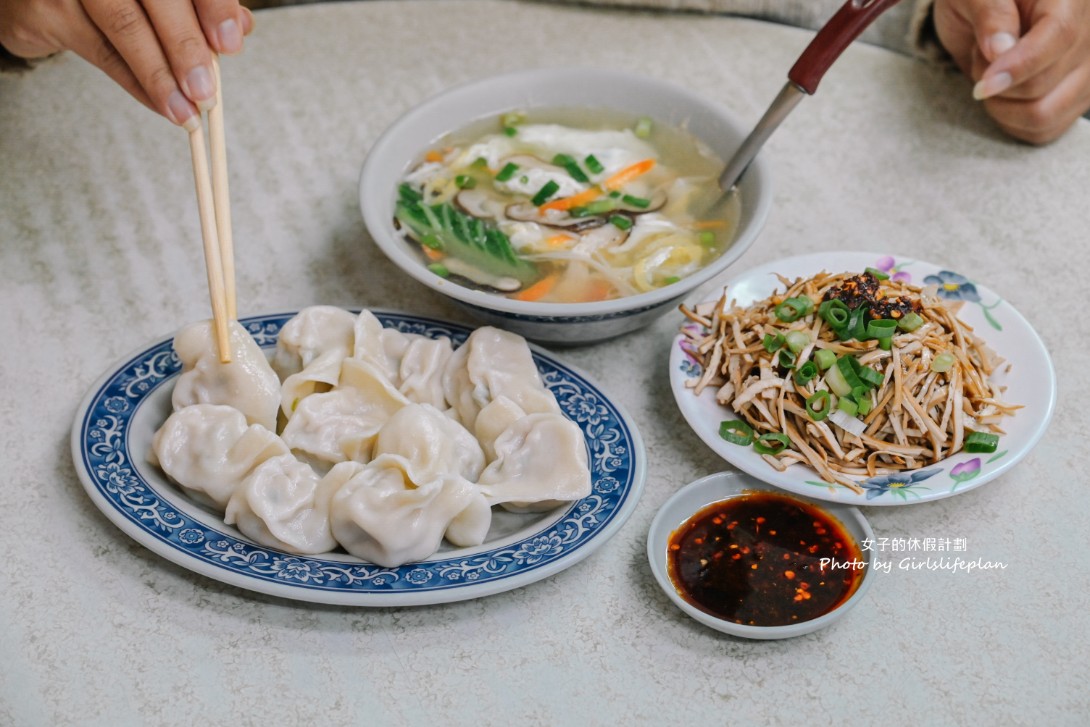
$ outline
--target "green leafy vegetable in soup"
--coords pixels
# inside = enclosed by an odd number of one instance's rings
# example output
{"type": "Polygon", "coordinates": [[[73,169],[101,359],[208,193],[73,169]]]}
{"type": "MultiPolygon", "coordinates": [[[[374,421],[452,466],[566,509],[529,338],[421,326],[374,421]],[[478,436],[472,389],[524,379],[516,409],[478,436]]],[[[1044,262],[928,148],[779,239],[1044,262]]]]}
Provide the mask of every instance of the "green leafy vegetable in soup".
{"type": "Polygon", "coordinates": [[[517,299],[550,302],[587,302],[622,297],[672,284],[706,266],[732,243],[738,215],[738,195],[721,196],[716,181],[723,163],[688,133],[643,119],[625,118],[606,112],[553,110],[525,114],[514,112],[486,124],[479,123],[439,142],[401,182],[395,217],[401,232],[419,245],[424,264],[436,274],[517,299]]]}

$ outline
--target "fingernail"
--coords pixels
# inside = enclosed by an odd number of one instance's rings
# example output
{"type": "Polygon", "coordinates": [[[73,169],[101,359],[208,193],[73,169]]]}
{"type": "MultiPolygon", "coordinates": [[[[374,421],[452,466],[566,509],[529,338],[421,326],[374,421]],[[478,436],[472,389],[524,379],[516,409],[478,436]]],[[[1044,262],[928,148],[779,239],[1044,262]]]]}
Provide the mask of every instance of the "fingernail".
{"type": "Polygon", "coordinates": [[[234,19],[227,19],[220,24],[217,30],[222,53],[233,54],[240,52],[242,48],[242,34],[238,24],[234,19]]]}
{"type": "Polygon", "coordinates": [[[173,122],[180,125],[188,131],[192,131],[199,127],[200,121],[199,117],[195,112],[191,103],[180,91],[174,90],[168,98],[167,108],[168,114],[173,122]]]}
{"type": "Polygon", "coordinates": [[[1001,32],[993,35],[988,39],[988,43],[992,56],[992,60],[999,55],[1013,48],[1016,44],[1017,40],[1011,33],[1001,32]]]}
{"type": "Polygon", "coordinates": [[[1001,93],[1011,86],[1012,80],[1010,73],[1003,72],[981,80],[973,87],[973,95],[974,99],[981,100],[986,99],[1001,93]]]}
{"type": "Polygon", "coordinates": [[[197,66],[190,71],[186,78],[184,83],[186,95],[196,102],[198,107],[202,111],[206,111],[214,106],[215,102],[214,96],[215,92],[214,78],[210,70],[205,66],[197,66]]]}

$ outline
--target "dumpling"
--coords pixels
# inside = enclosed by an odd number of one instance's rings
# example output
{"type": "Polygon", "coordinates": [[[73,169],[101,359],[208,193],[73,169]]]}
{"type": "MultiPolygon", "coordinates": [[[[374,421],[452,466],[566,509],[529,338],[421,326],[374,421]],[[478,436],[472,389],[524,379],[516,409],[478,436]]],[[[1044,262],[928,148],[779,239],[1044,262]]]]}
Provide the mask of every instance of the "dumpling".
{"type": "Polygon", "coordinates": [[[525,339],[515,334],[491,327],[483,327],[475,330],[449,360],[443,376],[444,394],[462,423],[472,427],[481,409],[499,396],[505,396],[527,413],[559,413],[559,406],[551,392],[544,386],[533,360],[532,354],[525,339]]]}
{"type": "Polygon", "coordinates": [[[406,348],[399,364],[398,388],[410,401],[422,404],[429,404],[441,410],[447,408],[443,386],[442,375],[448,361],[454,352],[449,338],[442,337],[437,339],[421,338],[412,339],[406,348]]]}
{"type": "Polygon", "coordinates": [[[575,423],[558,414],[530,414],[513,423],[495,442],[496,458],[483,472],[478,482],[490,505],[501,504],[508,510],[533,512],[551,509],[564,502],[578,500],[590,494],[591,482],[585,442],[580,429],[575,423]]]}
{"type": "Polygon", "coordinates": [[[297,554],[315,554],[327,552],[336,547],[329,521],[329,506],[332,495],[363,466],[357,463],[343,463],[321,477],[310,467],[289,454],[265,460],[237,487],[227,505],[224,520],[226,524],[235,524],[242,533],[259,544],[297,554]]]}
{"type": "Polygon", "coordinates": [[[474,424],[474,433],[485,454],[487,462],[491,462],[496,459],[495,442],[499,436],[518,420],[527,415],[522,408],[506,397],[502,395],[496,398],[484,407],[478,415],[474,424]]]}
{"type": "Polygon", "coordinates": [[[471,508],[474,515],[480,515],[484,497],[472,482],[455,475],[442,475],[423,481],[413,481],[408,463],[403,457],[386,454],[375,458],[342,486],[333,497],[330,508],[331,529],[336,540],[351,554],[384,567],[394,567],[429,557],[437,551],[445,534],[455,519],[471,508]]]}
{"type": "Polygon", "coordinates": [[[370,461],[375,438],[394,412],[404,404],[391,397],[370,398],[358,389],[348,387],[306,397],[302,400],[282,433],[282,437],[291,450],[318,462],[333,464],[348,461],[364,463],[370,461]]]}
{"type": "Polygon", "coordinates": [[[313,306],[301,310],[282,327],[277,340],[277,350],[272,362],[272,367],[282,380],[301,371],[322,355],[332,351],[339,351],[339,358],[349,357],[353,351],[356,316],[347,310],[332,306],[313,306]]]}
{"type": "Polygon", "coordinates": [[[352,357],[366,362],[377,368],[397,387],[401,384],[400,373],[401,363],[411,342],[422,337],[414,334],[405,334],[395,329],[384,327],[370,311],[362,310],[356,320],[355,326],[354,347],[352,357]]]}
{"type": "Polygon", "coordinates": [[[219,360],[212,321],[202,321],[185,327],[174,337],[174,349],[183,367],[172,394],[172,404],[176,411],[194,404],[216,404],[230,406],[242,412],[250,424],[257,424],[275,432],[280,399],[280,382],[261,349],[250,334],[236,321],[228,322],[232,357],[231,363],[224,364],[219,360]]]}
{"type": "Polygon", "coordinates": [[[271,431],[259,425],[250,425],[243,414],[233,407],[209,404],[195,404],[174,412],[153,437],[151,459],[174,481],[184,488],[197,500],[223,510],[237,487],[258,465],[271,458],[288,454],[288,447],[271,431]]]}
{"type": "Polygon", "coordinates": [[[415,478],[426,478],[445,473],[453,473],[475,482],[485,465],[485,456],[477,440],[467,429],[432,406],[425,404],[409,404],[392,415],[378,433],[374,446],[374,458],[386,454],[399,455],[409,462],[415,478]]]}

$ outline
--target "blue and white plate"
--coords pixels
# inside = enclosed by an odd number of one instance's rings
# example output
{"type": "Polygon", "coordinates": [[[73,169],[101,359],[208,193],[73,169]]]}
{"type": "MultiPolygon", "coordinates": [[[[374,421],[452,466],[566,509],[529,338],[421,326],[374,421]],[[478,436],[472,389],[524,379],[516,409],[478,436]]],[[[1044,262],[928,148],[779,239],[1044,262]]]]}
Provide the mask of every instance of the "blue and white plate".
{"type": "MultiPolygon", "coordinates": [[[[82,483],[96,506],[118,527],[150,550],[185,568],[231,585],[271,595],[311,602],[360,606],[404,606],[451,602],[495,594],[541,580],[581,561],[613,536],[632,513],[642,491],[647,469],[643,443],[634,422],[582,373],[531,346],[538,369],[563,410],[584,432],[592,477],[590,496],[549,513],[515,514],[496,509],[486,543],[476,548],[443,549],[425,561],[386,569],[339,552],[314,557],[293,555],[257,545],[223,522],[222,515],[193,502],[146,461],[154,433],[171,412],[170,394],[181,367],[172,349],[173,337],[165,337],[120,361],[93,386],[78,409],[72,432],[73,458],[82,483]]],[[[449,337],[459,346],[471,330],[455,324],[395,312],[373,311],[384,325],[408,333],[449,337]]],[[[240,321],[265,350],[274,349],[280,329],[295,313],[254,316],[240,321]]]]}
{"type": "Polygon", "coordinates": [[[702,374],[699,364],[688,349],[688,339],[681,333],[674,339],[669,364],[672,390],[683,416],[702,440],[732,465],[756,478],[797,494],[821,500],[857,505],[903,505],[950,497],[981,486],[1013,468],[1038,442],[1048,426],[1056,401],[1056,377],[1046,346],[1025,318],[999,295],[975,281],[972,271],[953,272],[943,267],[918,260],[864,252],[834,252],[805,255],[775,261],[747,271],[727,284],[728,294],[742,306],[750,305],[782,289],[776,274],[789,278],[808,277],[821,273],[861,272],[867,267],[883,270],[895,279],[922,286],[936,285],[940,296],[952,301],[965,301],[957,317],[973,328],[986,343],[1010,364],[993,373],[993,380],[1005,388],[1003,400],[1023,407],[1001,424],[1005,431],[994,454],[957,453],[923,469],[859,479],[860,494],[840,484],[824,481],[814,469],[797,463],[779,472],[751,448],[728,443],[717,434],[721,420],[735,418],[732,411],[716,403],[714,387],[707,387],[698,398],[685,384],[702,374]]]}

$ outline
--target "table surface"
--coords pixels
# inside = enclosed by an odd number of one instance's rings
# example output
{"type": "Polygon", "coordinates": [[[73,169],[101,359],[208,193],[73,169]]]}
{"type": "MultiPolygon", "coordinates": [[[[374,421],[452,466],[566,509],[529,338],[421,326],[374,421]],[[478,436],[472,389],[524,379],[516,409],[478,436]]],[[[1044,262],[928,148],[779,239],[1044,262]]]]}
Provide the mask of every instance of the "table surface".
{"type": "MultiPolygon", "coordinates": [[[[879,536],[963,538],[971,558],[1006,562],[1007,569],[969,574],[928,571],[882,573],[863,603],[830,629],[783,642],[748,642],[715,633],[683,615],[654,584],[644,553],[648,525],[661,504],[684,483],[727,467],[682,421],[667,384],[666,359],[679,314],[618,340],[556,354],[592,375],[639,423],[650,460],[646,488],[631,520],[593,556],[542,582],[487,598],[438,606],[374,609],[309,605],[251,593],[194,574],[143,549],[100,515],[81,487],[68,450],[77,403],[102,372],[136,347],[209,313],[186,135],[134,104],[97,71],[74,57],[55,58],[28,75],[0,77],[0,392],[3,514],[0,518],[0,725],[177,724],[229,717],[245,724],[515,724],[793,723],[820,715],[846,724],[1080,724],[1090,704],[1082,687],[1090,622],[1084,542],[1090,534],[1090,514],[1069,493],[1085,486],[1088,328],[1071,272],[1087,269],[1086,204],[1090,194],[1090,124],[1084,122],[1046,149],[1016,144],[997,133],[959,76],[873,47],[856,45],[786,122],[767,147],[777,192],[763,236],[729,272],[802,252],[856,250],[899,254],[969,271],[1025,314],[1052,352],[1061,394],[1050,430],[1034,451],[1003,478],[957,497],[914,506],[865,511],[879,536]]],[[[307,5],[261,13],[244,55],[223,62],[241,315],[323,304],[388,308],[465,321],[458,309],[402,275],[372,246],[359,215],[356,184],[369,144],[406,109],[457,82],[499,71],[546,65],[597,65],[673,80],[756,121],[811,34],[748,20],[475,0],[307,5]]]]}

